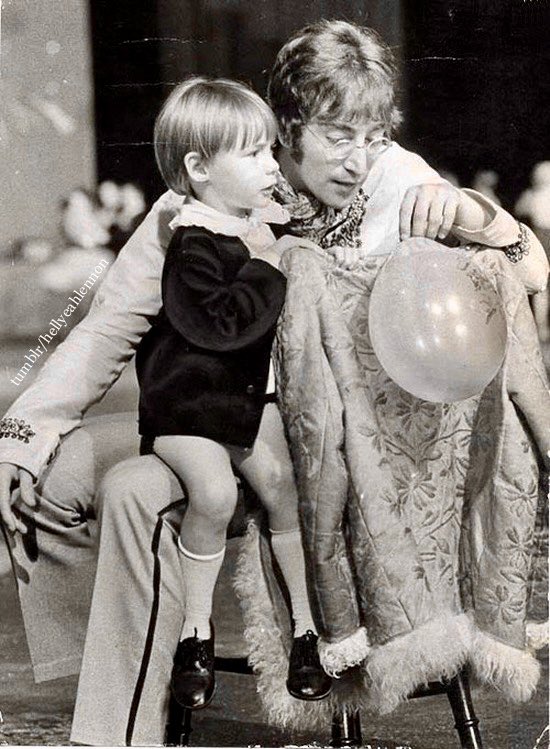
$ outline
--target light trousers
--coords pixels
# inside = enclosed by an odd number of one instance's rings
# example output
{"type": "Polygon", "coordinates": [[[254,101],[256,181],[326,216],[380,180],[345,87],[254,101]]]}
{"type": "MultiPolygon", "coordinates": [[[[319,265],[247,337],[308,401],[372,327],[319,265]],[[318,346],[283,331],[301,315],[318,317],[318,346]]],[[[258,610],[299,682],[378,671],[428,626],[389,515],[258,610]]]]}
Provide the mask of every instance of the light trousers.
{"type": "Polygon", "coordinates": [[[81,672],[71,740],[93,745],[162,744],[168,705],[168,684],[183,614],[182,582],[175,543],[183,509],[182,490],[175,477],[156,456],[139,457],[136,421],[134,413],[92,418],[62,441],[58,452],[36,487],[39,501],[36,511],[28,511],[29,533],[10,538],[22,613],[35,677],[38,682],[81,672]],[[88,615],[90,619],[90,635],[85,645],[88,615]],[[102,529],[98,546],[98,519],[102,529]]]}

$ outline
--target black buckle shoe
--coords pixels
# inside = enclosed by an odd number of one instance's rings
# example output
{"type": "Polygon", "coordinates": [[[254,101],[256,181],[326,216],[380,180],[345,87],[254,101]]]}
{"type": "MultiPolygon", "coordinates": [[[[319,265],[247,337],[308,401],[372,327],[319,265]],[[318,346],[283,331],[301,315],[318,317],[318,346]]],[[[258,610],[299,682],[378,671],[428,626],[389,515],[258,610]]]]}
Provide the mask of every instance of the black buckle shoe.
{"type": "Polygon", "coordinates": [[[211,702],[215,689],[214,654],[214,633],[212,627],[212,637],[207,640],[200,639],[195,635],[179,642],[175,655],[170,684],[171,693],[178,704],[185,708],[194,709],[205,708],[211,702]]]}
{"type": "Polygon", "coordinates": [[[318,636],[309,629],[303,636],[294,638],[290,655],[287,685],[287,690],[293,697],[303,700],[319,700],[327,696],[332,688],[332,678],[322,669],[317,648],[318,636]]]}

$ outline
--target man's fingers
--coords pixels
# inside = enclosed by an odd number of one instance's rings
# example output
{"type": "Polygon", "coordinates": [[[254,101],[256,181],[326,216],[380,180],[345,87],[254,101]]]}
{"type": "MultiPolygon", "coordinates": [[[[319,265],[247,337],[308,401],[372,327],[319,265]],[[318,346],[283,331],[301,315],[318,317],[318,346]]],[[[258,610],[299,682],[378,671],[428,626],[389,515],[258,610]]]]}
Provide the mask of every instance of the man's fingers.
{"type": "Polygon", "coordinates": [[[0,468],[0,517],[10,532],[16,531],[16,519],[11,508],[11,500],[12,482],[17,473],[15,467],[4,463],[0,468]]]}
{"type": "Polygon", "coordinates": [[[18,516],[13,515],[15,524],[15,530],[19,531],[20,533],[24,534],[27,532],[27,528],[21,518],[17,517],[18,516]]]}
{"type": "Polygon", "coordinates": [[[36,507],[36,501],[34,492],[32,475],[27,471],[9,463],[0,464],[0,517],[7,529],[11,532],[19,531],[26,534],[27,529],[22,519],[17,516],[13,510],[14,496],[14,491],[19,483],[21,500],[29,507],[36,507]]]}
{"type": "Polygon", "coordinates": [[[425,184],[411,187],[405,194],[400,210],[400,230],[401,240],[412,236],[443,239],[449,234],[456,219],[456,215],[460,199],[460,194],[458,190],[446,182],[434,184],[425,184]]]}
{"type": "Polygon", "coordinates": [[[457,211],[459,203],[459,195],[456,193],[452,193],[447,199],[444,205],[442,222],[437,235],[438,239],[444,239],[449,233],[455,221],[457,211]]]}
{"type": "Polygon", "coordinates": [[[33,508],[36,506],[36,499],[34,491],[32,474],[21,468],[19,472],[20,480],[20,485],[21,499],[28,507],[33,508]]]}
{"type": "Polygon", "coordinates": [[[361,258],[361,253],[359,248],[351,247],[334,246],[326,249],[326,251],[334,257],[337,266],[346,269],[352,269],[357,265],[361,258]]]}
{"type": "Polygon", "coordinates": [[[403,241],[411,236],[411,224],[417,196],[416,188],[409,188],[405,194],[400,209],[400,237],[403,241]]]}
{"type": "Polygon", "coordinates": [[[416,237],[422,237],[427,236],[427,231],[430,209],[433,198],[427,191],[421,191],[417,196],[412,217],[411,230],[411,236],[416,237]]]}
{"type": "Polygon", "coordinates": [[[17,527],[16,522],[16,518],[11,509],[11,506],[6,504],[2,502],[0,505],[0,516],[6,527],[10,532],[14,532],[17,527]]]}
{"type": "Polygon", "coordinates": [[[443,220],[443,215],[445,204],[445,195],[436,195],[433,199],[429,207],[428,217],[428,221],[425,233],[426,238],[434,239],[439,236],[440,231],[443,220]]]}

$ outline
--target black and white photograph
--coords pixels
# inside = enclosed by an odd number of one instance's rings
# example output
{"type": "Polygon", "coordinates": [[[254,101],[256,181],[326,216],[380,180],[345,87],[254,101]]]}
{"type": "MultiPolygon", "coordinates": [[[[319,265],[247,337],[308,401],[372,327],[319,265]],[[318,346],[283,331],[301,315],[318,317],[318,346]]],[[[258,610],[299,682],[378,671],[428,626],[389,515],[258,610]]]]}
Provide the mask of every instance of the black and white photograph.
{"type": "Polygon", "coordinates": [[[542,0],[0,0],[0,736],[1,746],[362,747],[366,749],[548,749],[550,742],[548,684],[548,522],[550,450],[550,2],[542,0]]]}

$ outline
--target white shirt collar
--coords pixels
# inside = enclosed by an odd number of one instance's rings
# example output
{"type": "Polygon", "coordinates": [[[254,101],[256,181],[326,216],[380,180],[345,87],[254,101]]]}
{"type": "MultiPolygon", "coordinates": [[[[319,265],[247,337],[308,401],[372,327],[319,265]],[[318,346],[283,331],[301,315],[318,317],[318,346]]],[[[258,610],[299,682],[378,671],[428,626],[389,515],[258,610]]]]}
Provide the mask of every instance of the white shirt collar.
{"type": "Polygon", "coordinates": [[[288,222],[290,217],[287,211],[280,205],[272,201],[265,208],[252,210],[249,217],[239,217],[223,213],[199,201],[191,196],[187,196],[179,211],[169,225],[173,231],[180,226],[199,226],[219,234],[238,237],[244,240],[250,232],[255,232],[263,223],[284,224],[288,222]]]}

